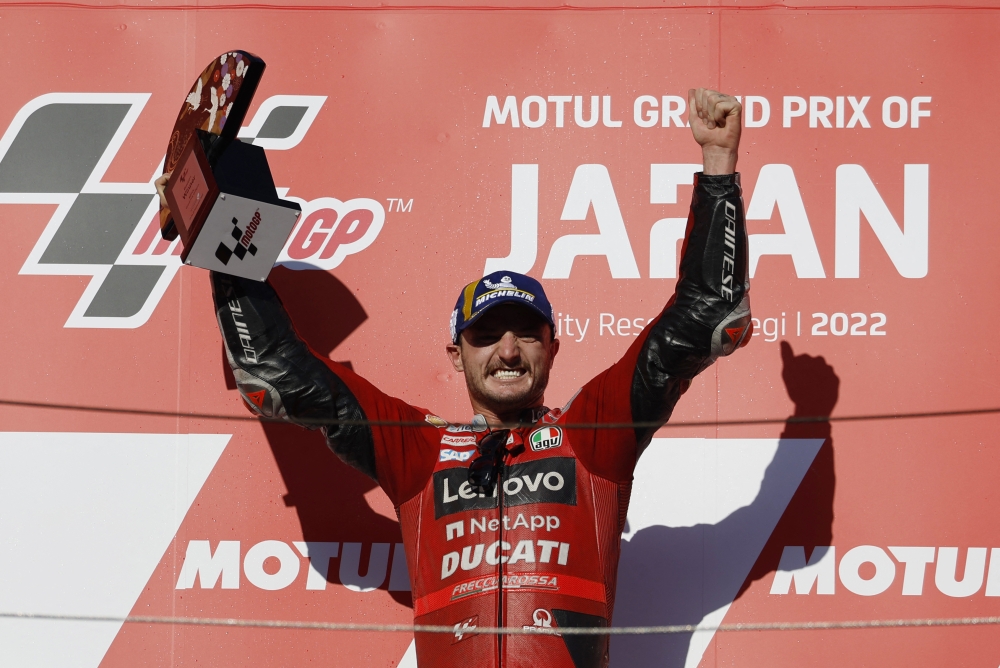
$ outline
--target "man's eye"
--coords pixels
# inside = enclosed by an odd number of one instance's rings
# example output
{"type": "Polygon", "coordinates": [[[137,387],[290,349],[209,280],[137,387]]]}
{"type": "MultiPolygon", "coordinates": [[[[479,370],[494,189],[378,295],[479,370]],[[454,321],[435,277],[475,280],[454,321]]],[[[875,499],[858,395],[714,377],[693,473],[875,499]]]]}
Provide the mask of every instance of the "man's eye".
{"type": "Polygon", "coordinates": [[[480,345],[488,345],[494,343],[502,338],[502,334],[491,332],[477,332],[473,338],[476,343],[480,345]]]}

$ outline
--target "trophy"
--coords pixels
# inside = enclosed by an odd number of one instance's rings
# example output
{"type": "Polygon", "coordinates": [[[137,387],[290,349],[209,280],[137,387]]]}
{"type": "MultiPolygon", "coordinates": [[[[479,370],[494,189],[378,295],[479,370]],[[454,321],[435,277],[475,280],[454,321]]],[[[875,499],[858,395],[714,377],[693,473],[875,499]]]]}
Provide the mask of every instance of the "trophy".
{"type": "Polygon", "coordinates": [[[163,238],[171,240],[180,236],[183,246],[181,261],[187,264],[260,281],[265,280],[301,213],[299,204],[279,199],[263,148],[239,141],[236,137],[265,67],[262,59],[243,51],[232,51],[215,58],[196,80],[185,100],[171,134],[164,165],[164,173],[173,172],[164,194],[169,208],[160,208],[160,227],[163,238]]]}

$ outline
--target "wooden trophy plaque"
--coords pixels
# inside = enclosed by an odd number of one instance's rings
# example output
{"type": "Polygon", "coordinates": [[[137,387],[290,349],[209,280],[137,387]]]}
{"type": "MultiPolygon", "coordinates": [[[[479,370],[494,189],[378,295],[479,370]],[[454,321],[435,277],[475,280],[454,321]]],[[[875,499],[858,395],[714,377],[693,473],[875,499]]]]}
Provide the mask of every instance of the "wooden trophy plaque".
{"type": "MultiPolygon", "coordinates": [[[[213,60],[196,79],[182,105],[169,139],[164,165],[164,173],[173,173],[196,129],[207,132],[227,141],[234,140],[242,124],[266,65],[262,59],[245,51],[232,51],[223,54],[213,60]]],[[[161,235],[168,240],[176,239],[177,233],[170,211],[161,207],[160,212],[161,235]]]]}
{"type": "Polygon", "coordinates": [[[167,207],[161,207],[161,235],[169,240],[180,236],[183,246],[181,260],[187,264],[256,280],[265,280],[282,249],[301,211],[299,205],[279,198],[262,148],[235,139],[264,67],[263,61],[245,52],[237,51],[224,54],[205,69],[188,96],[172,132],[164,172],[173,172],[165,192],[167,207]],[[210,99],[208,110],[202,108],[206,99],[210,99]]]}

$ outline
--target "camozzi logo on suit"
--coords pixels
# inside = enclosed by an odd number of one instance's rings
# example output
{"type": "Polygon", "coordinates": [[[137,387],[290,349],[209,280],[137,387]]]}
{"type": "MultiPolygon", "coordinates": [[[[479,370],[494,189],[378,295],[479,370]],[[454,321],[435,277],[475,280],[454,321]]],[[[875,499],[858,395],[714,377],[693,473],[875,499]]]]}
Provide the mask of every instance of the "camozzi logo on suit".
{"type": "MultiPolygon", "coordinates": [[[[105,182],[104,177],[150,98],[150,93],[49,93],[29,101],[16,114],[0,139],[0,204],[53,204],[57,207],[18,273],[25,275],[84,275],[92,278],[63,326],[87,328],[137,328],[146,323],[180,268],[180,241],[166,242],[159,233],[154,181],[162,171],[162,163],[140,182],[105,182]]],[[[329,196],[307,201],[289,195],[286,188],[279,188],[279,195],[299,203],[303,211],[277,262],[298,269],[334,269],[348,257],[369,247],[379,235],[385,220],[385,208],[374,199],[360,198],[343,201],[329,196]]],[[[277,95],[264,100],[250,124],[240,129],[239,138],[269,150],[291,150],[302,141],[326,100],[325,96],[277,95]]],[[[253,253],[253,220],[234,223],[234,244],[217,252],[231,262],[253,253]]]]}

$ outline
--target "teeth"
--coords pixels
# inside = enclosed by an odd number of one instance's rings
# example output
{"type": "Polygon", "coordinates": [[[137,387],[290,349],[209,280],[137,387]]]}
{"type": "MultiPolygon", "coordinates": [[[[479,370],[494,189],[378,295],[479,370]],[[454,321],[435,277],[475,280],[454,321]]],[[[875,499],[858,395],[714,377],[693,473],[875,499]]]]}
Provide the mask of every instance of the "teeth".
{"type": "Polygon", "coordinates": [[[498,379],[513,379],[519,377],[524,374],[523,370],[508,370],[500,369],[493,372],[494,377],[498,379]]]}

